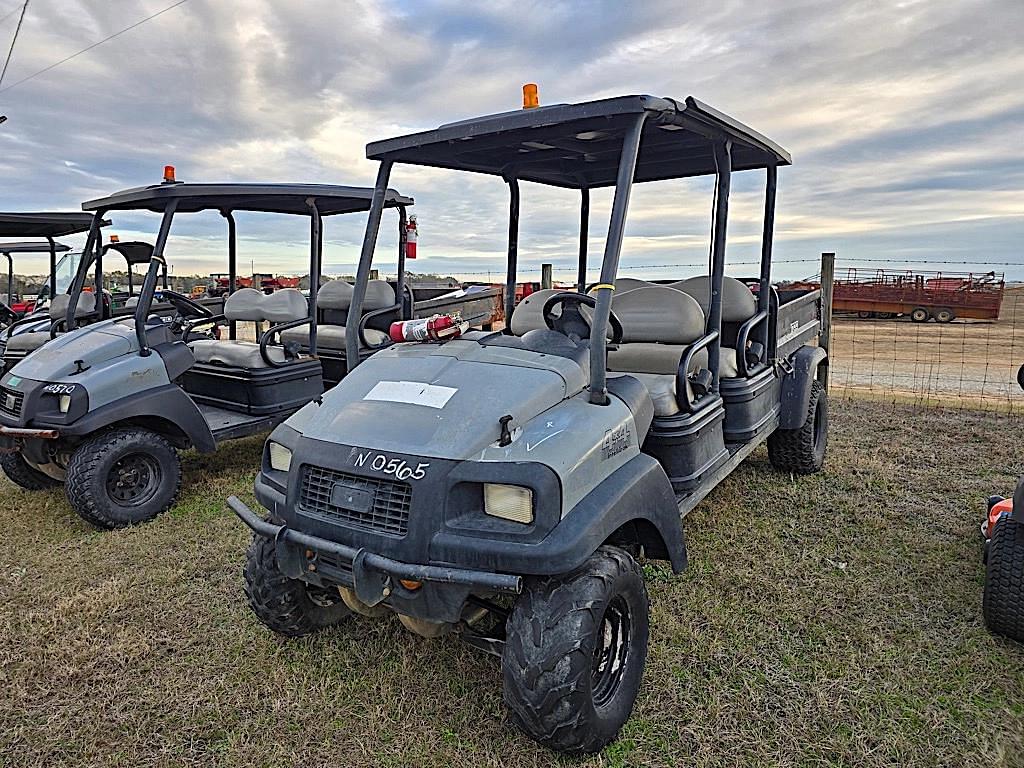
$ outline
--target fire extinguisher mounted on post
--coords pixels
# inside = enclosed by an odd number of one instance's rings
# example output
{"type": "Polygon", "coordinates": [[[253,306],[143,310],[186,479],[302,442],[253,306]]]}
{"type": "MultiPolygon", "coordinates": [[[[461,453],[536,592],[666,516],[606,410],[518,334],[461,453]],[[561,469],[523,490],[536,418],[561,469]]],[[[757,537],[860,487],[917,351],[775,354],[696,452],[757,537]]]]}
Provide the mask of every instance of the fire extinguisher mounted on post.
{"type": "Polygon", "coordinates": [[[417,242],[418,232],[416,214],[410,215],[406,224],[406,259],[416,259],[417,255],[417,242]]]}

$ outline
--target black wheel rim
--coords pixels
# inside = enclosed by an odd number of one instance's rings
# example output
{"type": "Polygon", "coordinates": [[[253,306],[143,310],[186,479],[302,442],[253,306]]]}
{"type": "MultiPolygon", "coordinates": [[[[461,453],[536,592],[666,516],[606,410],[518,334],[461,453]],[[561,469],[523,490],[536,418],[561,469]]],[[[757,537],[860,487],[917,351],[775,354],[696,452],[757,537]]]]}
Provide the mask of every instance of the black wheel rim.
{"type": "Polygon", "coordinates": [[[159,487],[162,475],[160,466],[154,457],[143,453],[129,453],[115,461],[108,474],[106,488],[109,497],[120,506],[127,507],[139,506],[151,500],[159,487]]]}
{"type": "Polygon", "coordinates": [[[621,596],[617,596],[608,604],[600,625],[594,651],[592,667],[592,693],[595,706],[600,707],[608,703],[614,696],[620,685],[629,652],[631,624],[629,606],[621,596]]]}

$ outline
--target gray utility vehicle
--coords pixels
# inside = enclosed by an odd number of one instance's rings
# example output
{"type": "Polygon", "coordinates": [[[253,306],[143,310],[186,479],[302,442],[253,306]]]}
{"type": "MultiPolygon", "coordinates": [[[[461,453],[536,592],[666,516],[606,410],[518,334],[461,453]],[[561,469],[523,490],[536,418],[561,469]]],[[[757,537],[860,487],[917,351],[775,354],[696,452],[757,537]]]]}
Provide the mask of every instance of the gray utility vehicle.
{"type": "Polygon", "coordinates": [[[467,641],[502,656],[505,702],[514,720],[529,736],[559,751],[592,752],[612,741],[633,708],[647,654],[649,610],[638,554],[667,561],[679,572],[688,562],[681,518],[766,439],[772,464],[789,474],[819,471],[826,448],[827,409],[819,374],[826,361],[824,349],[806,345],[820,329],[818,293],[781,298],[771,284],[771,255],[777,167],[791,163],[788,153],[754,131],[697,101],[627,96],[488,116],[368,145],[367,156],[381,162],[353,297],[353,309],[361,308],[383,200],[394,162],[482,173],[505,179],[511,193],[505,333],[474,332],[445,344],[396,344],[355,367],[341,384],[276,427],[267,441],[254,493],[270,515],[264,520],[233,496],[228,504],[255,533],[245,567],[245,589],[255,614],[277,633],[298,636],[357,613],[395,612],[408,628],[428,636],[458,629],[467,641]],[[616,278],[632,184],[714,173],[717,178],[709,274],[672,287],[616,278]],[[582,191],[578,292],[548,290],[533,294],[514,308],[520,180],[582,191]],[[723,276],[731,172],[765,168],[767,178],[761,268],[752,286],[723,276]],[[599,282],[585,292],[589,189],[613,186],[615,190],[599,282]]]}
{"type": "MultiPolygon", "coordinates": [[[[63,482],[69,502],[82,517],[100,527],[119,527],[148,520],[170,507],[178,493],[181,471],[177,451],[191,447],[210,453],[222,442],[269,429],[324,391],[321,364],[317,356],[317,323],[306,331],[309,353],[279,339],[283,332],[315,321],[322,248],[321,218],[370,209],[372,188],[295,184],[190,184],[169,182],[120,192],[82,205],[99,219],[112,210],[150,210],[163,215],[133,316],[103,321],[75,330],[78,319],[71,302],[62,321],[70,331],[33,353],[0,379],[0,439],[9,452],[0,455],[0,466],[15,483],[32,490],[63,482]],[[244,211],[299,215],[310,219],[311,303],[295,288],[267,295],[253,289],[234,290],[224,301],[222,315],[166,287],[160,294],[178,313],[169,321],[151,313],[158,282],[165,269],[164,250],[175,214],[218,210],[227,221],[229,270],[233,279],[237,271],[235,212],[244,211]],[[235,322],[273,323],[256,342],[236,340],[235,322]],[[196,334],[222,324],[229,325],[223,340],[196,334]]],[[[381,193],[381,204],[403,209],[413,201],[389,190],[381,193]]],[[[85,274],[80,269],[69,295],[80,295],[85,274]]],[[[93,249],[98,229],[94,224],[85,251],[93,249]]]]}

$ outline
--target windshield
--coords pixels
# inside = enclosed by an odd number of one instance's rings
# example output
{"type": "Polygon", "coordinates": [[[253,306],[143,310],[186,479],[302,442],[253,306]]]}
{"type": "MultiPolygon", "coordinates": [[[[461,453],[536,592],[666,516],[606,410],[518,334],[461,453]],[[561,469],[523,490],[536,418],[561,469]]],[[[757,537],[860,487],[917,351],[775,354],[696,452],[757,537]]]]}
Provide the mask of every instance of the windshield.
{"type": "MultiPolygon", "coordinates": [[[[67,292],[77,271],[82,258],[82,252],[72,251],[62,256],[55,266],[56,293],[61,294],[67,292]]],[[[35,305],[37,308],[49,302],[49,279],[43,285],[36,299],[35,305]]]]}

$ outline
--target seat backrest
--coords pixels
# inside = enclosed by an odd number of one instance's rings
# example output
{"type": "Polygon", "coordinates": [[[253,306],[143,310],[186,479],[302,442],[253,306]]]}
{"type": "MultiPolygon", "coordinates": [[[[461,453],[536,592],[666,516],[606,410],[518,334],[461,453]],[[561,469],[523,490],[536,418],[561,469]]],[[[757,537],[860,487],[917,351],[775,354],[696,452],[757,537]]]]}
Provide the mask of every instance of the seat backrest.
{"type": "Polygon", "coordinates": [[[131,296],[125,301],[124,308],[136,307],[139,302],[139,296],[131,296]]]}
{"type": "MultiPolygon", "coordinates": [[[[60,320],[65,318],[71,299],[70,294],[59,294],[51,301],[48,312],[51,320],[60,320]]],[[[81,317],[93,313],[96,307],[96,297],[94,293],[83,291],[79,297],[75,313],[75,317],[81,317]]]]}
{"type": "Polygon", "coordinates": [[[562,289],[543,289],[532,293],[521,300],[514,310],[508,326],[514,336],[522,336],[529,331],[548,328],[543,319],[542,311],[545,302],[556,294],[566,292],[562,289]]]}
{"type": "Polygon", "coordinates": [[[386,280],[368,280],[362,309],[363,313],[375,310],[394,306],[397,302],[394,288],[386,280]]]}
{"type": "MultiPolygon", "coordinates": [[[[742,323],[754,316],[757,311],[757,301],[750,289],[740,280],[726,276],[723,281],[722,300],[722,323],[742,323]]],[[[706,316],[709,312],[710,300],[710,278],[706,276],[698,276],[671,284],[671,287],[687,293],[699,303],[706,316]]]]}
{"type": "Polygon", "coordinates": [[[626,277],[617,277],[614,282],[616,292],[621,293],[643,287],[648,287],[656,284],[641,279],[626,277]]]}
{"type": "Polygon", "coordinates": [[[322,284],[317,293],[317,308],[324,310],[347,310],[350,306],[353,293],[353,286],[343,280],[332,280],[322,284]]]}
{"type": "Polygon", "coordinates": [[[667,286],[649,285],[613,295],[612,310],[623,325],[623,343],[638,342],[655,342],[674,345],[687,345],[697,340],[705,333],[705,316],[698,302],[686,293],[667,286]]]}
{"type": "Polygon", "coordinates": [[[246,321],[255,322],[268,321],[275,324],[298,320],[308,316],[308,304],[301,292],[296,289],[282,289],[268,295],[252,288],[242,288],[229,296],[225,302],[223,312],[228,321],[246,321]]]}

